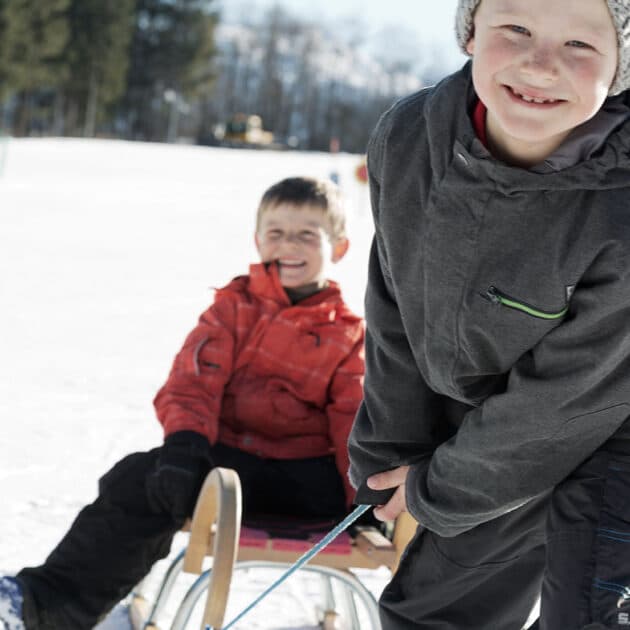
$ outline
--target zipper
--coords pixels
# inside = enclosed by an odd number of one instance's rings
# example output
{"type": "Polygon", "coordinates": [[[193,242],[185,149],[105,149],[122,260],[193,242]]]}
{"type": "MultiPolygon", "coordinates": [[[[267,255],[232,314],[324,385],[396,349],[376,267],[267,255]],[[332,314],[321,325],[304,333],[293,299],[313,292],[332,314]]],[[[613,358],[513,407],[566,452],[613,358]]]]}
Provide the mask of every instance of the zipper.
{"type": "Polygon", "coordinates": [[[503,293],[493,286],[491,286],[484,296],[492,302],[492,303],[520,311],[534,317],[549,320],[555,320],[564,317],[568,311],[568,306],[558,312],[553,313],[540,310],[525,303],[517,300],[503,293]]]}

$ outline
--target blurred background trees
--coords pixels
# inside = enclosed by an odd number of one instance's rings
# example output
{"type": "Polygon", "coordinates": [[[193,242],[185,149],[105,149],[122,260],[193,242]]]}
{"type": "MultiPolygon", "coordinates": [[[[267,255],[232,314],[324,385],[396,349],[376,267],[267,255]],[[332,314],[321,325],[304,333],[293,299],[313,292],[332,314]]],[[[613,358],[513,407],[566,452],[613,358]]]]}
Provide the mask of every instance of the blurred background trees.
{"type": "Polygon", "coordinates": [[[117,113],[118,128],[126,138],[154,140],[175,140],[175,124],[180,114],[186,112],[187,103],[202,98],[209,93],[213,78],[213,60],[215,55],[214,36],[218,16],[213,10],[213,2],[206,0],[136,0],[133,35],[129,52],[130,61],[128,75],[127,88],[117,113]]]}
{"type": "MultiPolygon", "coordinates": [[[[126,138],[132,140],[229,144],[236,114],[245,114],[237,120],[258,121],[260,138],[275,146],[325,151],[339,142],[343,151],[362,152],[378,116],[394,99],[432,80],[431,69],[425,71],[424,82],[417,71],[417,49],[395,46],[403,55],[368,54],[360,41],[367,36],[359,28],[343,27],[335,32],[325,26],[294,16],[277,6],[263,14],[246,13],[239,19],[223,24],[214,0],[0,0],[0,127],[15,136],[42,135],[126,138]]],[[[243,137],[232,145],[252,143],[243,137]]]]}
{"type": "Polygon", "coordinates": [[[106,121],[111,108],[125,92],[129,65],[129,53],[135,18],[135,0],[70,0],[66,15],[69,32],[69,37],[63,52],[63,59],[67,69],[64,79],[56,94],[57,101],[54,130],[58,136],[64,133],[75,135],[94,136],[98,125],[106,121]]]}

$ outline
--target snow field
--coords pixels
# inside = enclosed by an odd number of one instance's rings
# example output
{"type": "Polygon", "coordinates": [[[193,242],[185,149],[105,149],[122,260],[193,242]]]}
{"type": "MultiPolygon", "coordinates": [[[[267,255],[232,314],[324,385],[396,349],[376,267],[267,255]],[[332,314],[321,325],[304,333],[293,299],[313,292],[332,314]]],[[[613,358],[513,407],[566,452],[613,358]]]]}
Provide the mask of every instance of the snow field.
{"type": "MultiPolygon", "coordinates": [[[[255,210],[262,192],[275,181],[291,175],[327,176],[336,171],[347,200],[351,248],[346,258],[331,269],[331,276],[340,282],[349,305],[361,315],[372,229],[366,185],[358,182],[354,172],[362,156],[253,151],[99,140],[41,139],[10,140],[0,186],[0,488],[5,514],[0,531],[0,570],[11,573],[26,565],[39,564],[65,531],[80,508],[96,496],[96,479],[128,452],[148,449],[161,442],[161,429],[153,415],[152,398],[165,379],[176,351],[212,298],[212,289],[247,271],[248,264],[258,259],[253,242],[255,210]]],[[[306,628],[311,621],[300,608],[270,599],[266,609],[243,620],[242,628],[306,628]]],[[[227,613],[230,619],[274,579],[276,575],[250,576],[227,613]]],[[[387,573],[365,576],[366,584],[377,594],[387,580],[387,573]]],[[[293,599],[305,596],[295,583],[293,599]]]]}

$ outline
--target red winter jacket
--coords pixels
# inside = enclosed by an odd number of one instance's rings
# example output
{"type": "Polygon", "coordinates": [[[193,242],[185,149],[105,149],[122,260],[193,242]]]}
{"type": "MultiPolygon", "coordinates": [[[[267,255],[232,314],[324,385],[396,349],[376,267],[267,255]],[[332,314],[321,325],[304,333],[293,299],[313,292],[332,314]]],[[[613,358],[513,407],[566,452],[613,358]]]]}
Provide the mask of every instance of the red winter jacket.
{"type": "Polygon", "coordinates": [[[333,281],[327,288],[293,305],[281,285],[275,265],[256,264],[250,267],[250,275],[238,277],[216,293],[214,304],[205,312],[177,355],[167,381],[157,394],[154,404],[166,436],[180,430],[193,430],[206,436],[212,443],[219,442],[259,456],[280,459],[298,459],[334,454],[349,503],[354,495],[347,476],[348,468],[347,440],[356,411],[361,401],[364,369],[364,327],[362,319],[352,313],[343,301],[339,288],[333,281]]]}

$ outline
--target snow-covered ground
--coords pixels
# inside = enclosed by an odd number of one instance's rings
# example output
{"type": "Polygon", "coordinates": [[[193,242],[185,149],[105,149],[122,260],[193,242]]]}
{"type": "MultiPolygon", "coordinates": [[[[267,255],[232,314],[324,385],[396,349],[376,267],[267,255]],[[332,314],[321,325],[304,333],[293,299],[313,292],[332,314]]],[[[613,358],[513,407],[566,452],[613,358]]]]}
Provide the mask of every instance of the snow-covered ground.
{"type": "MultiPolygon", "coordinates": [[[[186,334],[212,299],[212,289],[247,271],[248,262],[256,260],[253,238],[255,208],[264,189],[283,177],[302,174],[324,176],[337,172],[349,206],[350,253],[332,271],[332,277],[340,281],[348,303],[361,314],[368,251],[372,233],[366,187],[354,177],[361,156],[251,151],[106,141],[11,139],[0,183],[0,491],[4,511],[0,531],[0,572],[13,572],[25,565],[39,564],[70,524],[77,511],[95,496],[97,478],[126,453],[152,447],[162,440],[151,402],[186,334]]],[[[312,628],[298,606],[282,605],[265,614],[252,612],[238,628],[312,628]]],[[[276,575],[253,578],[240,590],[252,600],[276,575]]],[[[376,595],[386,582],[387,572],[363,577],[376,595]]]]}

